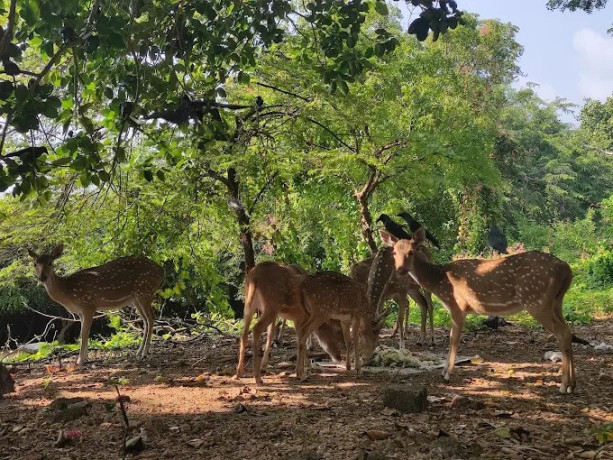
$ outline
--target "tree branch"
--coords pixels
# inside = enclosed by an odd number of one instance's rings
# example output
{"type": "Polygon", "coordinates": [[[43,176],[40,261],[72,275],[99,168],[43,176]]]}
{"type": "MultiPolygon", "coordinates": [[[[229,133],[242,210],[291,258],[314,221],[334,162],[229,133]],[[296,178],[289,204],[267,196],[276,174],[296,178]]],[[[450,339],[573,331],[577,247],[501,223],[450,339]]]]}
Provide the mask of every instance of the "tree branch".
{"type": "Polygon", "coordinates": [[[11,0],[6,31],[4,33],[0,42],[0,57],[3,57],[5,55],[8,45],[11,41],[13,37],[13,32],[15,20],[16,10],[16,6],[17,0],[11,0]]]}
{"type": "Polygon", "coordinates": [[[288,95],[295,97],[302,100],[306,102],[311,102],[312,98],[305,97],[295,93],[285,90],[279,88],[272,85],[267,84],[259,82],[257,82],[256,85],[260,86],[288,95]]]}
{"type": "Polygon", "coordinates": [[[252,214],[252,212],[260,198],[265,191],[277,176],[279,171],[275,171],[274,173],[264,185],[257,194],[251,206],[249,208],[247,213],[252,214]]]}
{"type": "Polygon", "coordinates": [[[320,122],[316,120],[311,117],[307,116],[305,119],[316,125],[320,127],[326,131],[330,134],[342,145],[349,150],[355,153],[357,151],[341,139],[336,133],[326,126],[320,122]]]}

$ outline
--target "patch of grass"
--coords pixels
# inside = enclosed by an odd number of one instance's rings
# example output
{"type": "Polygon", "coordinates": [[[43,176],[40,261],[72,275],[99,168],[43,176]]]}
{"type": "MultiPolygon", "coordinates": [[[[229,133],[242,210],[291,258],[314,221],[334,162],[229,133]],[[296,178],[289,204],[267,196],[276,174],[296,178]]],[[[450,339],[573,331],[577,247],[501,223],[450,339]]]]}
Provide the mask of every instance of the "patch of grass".
{"type": "MultiPolygon", "coordinates": [[[[88,350],[118,350],[126,348],[136,348],[140,343],[141,338],[139,334],[131,332],[119,331],[111,336],[108,340],[102,340],[98,339],[90,340],[88,350]]],[[[39,348],[38,352],[33,354],[24,352],[20,352],[5,359],[5,363],[30,361],[34,362],[48,357],[53,354],[60,354],[64,352],[79,350],[81,344],[67,344],[61,345],[56,341],[49,343],[42,343],[39,348]]]]}

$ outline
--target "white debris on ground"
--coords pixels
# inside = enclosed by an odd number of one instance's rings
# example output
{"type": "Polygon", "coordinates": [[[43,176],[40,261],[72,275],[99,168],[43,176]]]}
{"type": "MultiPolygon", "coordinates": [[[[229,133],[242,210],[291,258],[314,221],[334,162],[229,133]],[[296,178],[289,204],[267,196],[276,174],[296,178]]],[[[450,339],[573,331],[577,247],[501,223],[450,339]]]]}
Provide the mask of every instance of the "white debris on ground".
{"type": "Polygon", "coordinates": [[[545,360],[549,360],[553,362],[561,362],[562,360],[562,353],[558,351],[554,352],[555,351],[549,351],[545,353],[544,358],[545,360]]]}
{"type": "Polygon", "coordinates": [[[604,351],[609,351],[613,350],[613,345],[608,344],[604,342],[602,342],[598,344],[592,344],[595,350],[604,351]]]}
{"type": "Polygon", "coordinates": [[[410,351],[406,349],[401,350],[385,346],[378,346],[375,353],[368,365],[378,367],[396,367],[422,369],[431,369],[445,362],[445,358],[427,351],[419,352],[410,351]]]}

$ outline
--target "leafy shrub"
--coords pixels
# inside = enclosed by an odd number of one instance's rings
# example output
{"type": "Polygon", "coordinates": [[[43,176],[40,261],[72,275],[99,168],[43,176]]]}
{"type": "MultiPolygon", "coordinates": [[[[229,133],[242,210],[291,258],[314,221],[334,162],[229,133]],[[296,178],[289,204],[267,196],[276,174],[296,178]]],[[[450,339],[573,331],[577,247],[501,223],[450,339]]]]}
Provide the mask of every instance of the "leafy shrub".
{"type": "Polygon", "coordinates": [[[597,254],[586,261],[581,268],[587,285],[596,288],[605,287],[613,284],[613,251],[601,249],[597,254]]]}

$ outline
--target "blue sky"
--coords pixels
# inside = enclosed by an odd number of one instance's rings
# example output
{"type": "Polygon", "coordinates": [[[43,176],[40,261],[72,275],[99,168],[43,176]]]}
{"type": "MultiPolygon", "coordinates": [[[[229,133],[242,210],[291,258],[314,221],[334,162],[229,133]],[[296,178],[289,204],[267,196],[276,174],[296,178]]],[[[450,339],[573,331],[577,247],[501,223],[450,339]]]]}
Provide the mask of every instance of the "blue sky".
{"type": "Polygon", "coordinates": [[[516,85],[521,86],[528,82],[538,83],[537,93],[545,100],[552,100],[556,97],[560,97],[576,104],[582,105],[586,97],[604,101],[608,97],[613,96],[613,36],[607,34],[607,29],[613,26],[613,0],[605,9],[589,14],[582,11],[571,12],[549,11],[546,7],[546,0],[457,0],[460,9],[477,14],[483,19],[495,18],[504,22],[509,22],[519,27],[517,40],[524,48],[524,53],[520,60],[519,64],[525,76],[520,77],[516,85]]]}

